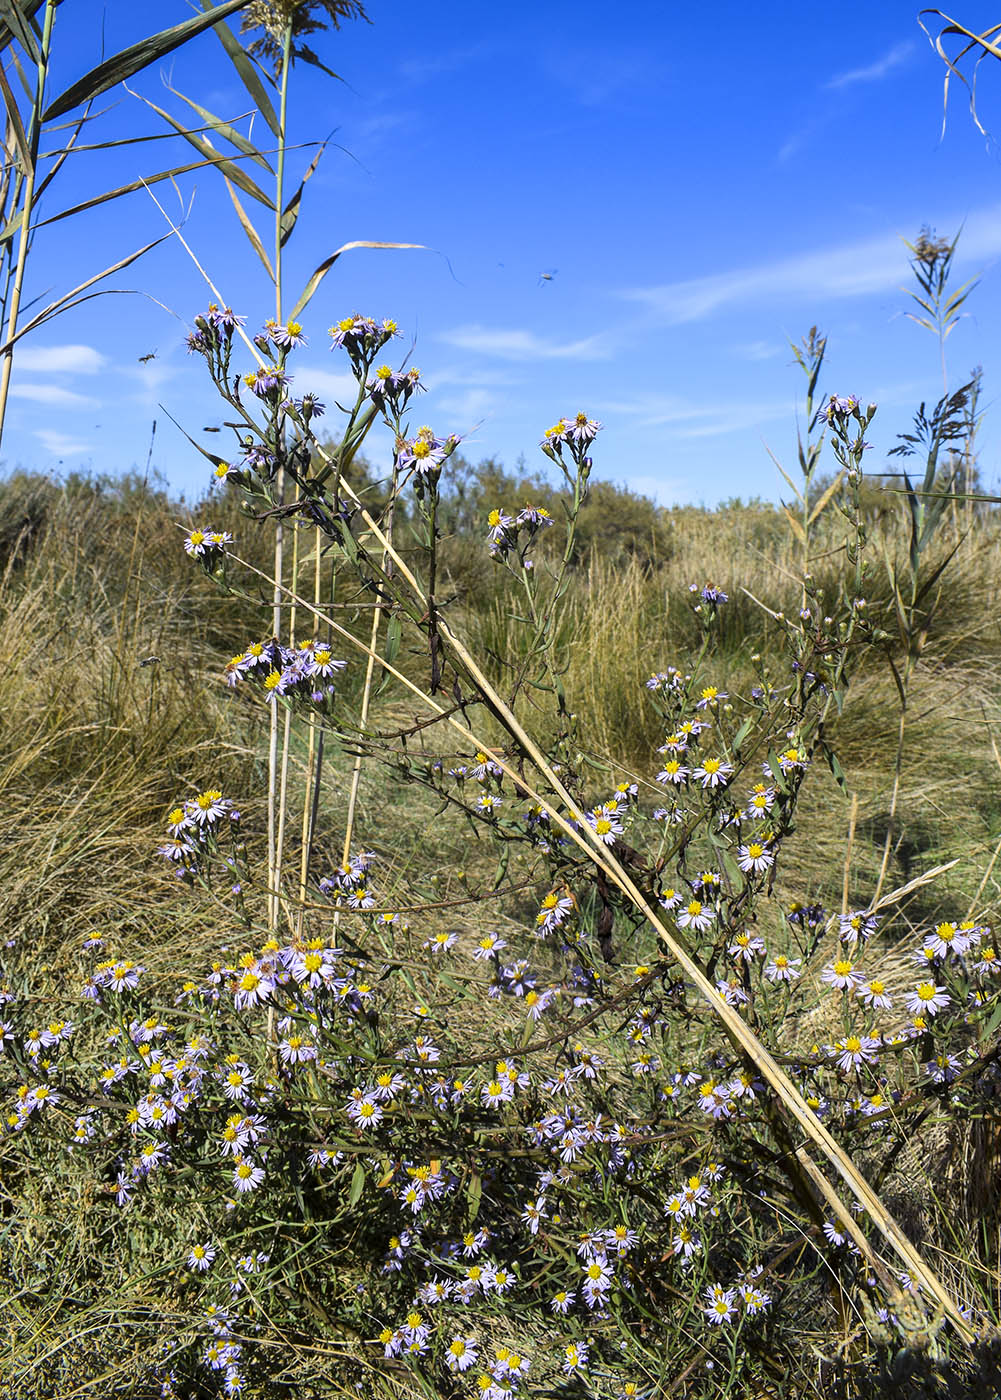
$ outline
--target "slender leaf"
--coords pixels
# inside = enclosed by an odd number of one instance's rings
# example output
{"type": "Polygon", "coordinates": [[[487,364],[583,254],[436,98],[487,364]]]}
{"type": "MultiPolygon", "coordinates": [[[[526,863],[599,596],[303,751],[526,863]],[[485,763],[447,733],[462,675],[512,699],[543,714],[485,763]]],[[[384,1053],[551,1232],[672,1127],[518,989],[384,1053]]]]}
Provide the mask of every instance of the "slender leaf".
{"type": "MultiPolygon", "coordinates": [[[[172,232],[165,234],[96,274],[50,304],[41,312],[20,328],[15,335],[0,346],[0,354],[5,354],[17,341],[41,324],[77,304],[78,295],[106,277],[129,266],[139,258],[172,236],[172,232]]],[[[90,298],[78,298],[84,300],[90,298]]]]}
{"type": "MultiPolygon", "coordinates": [[[[113,149],[118,147],[131,146],[152,142],[173,140],[174,132],[159,132],[149,134],[74,146],[72,150],[76,153],[113,149]]],[[[41,158],[50,158],[63,153],[63,148],[56,147],[41,154],[41,158]]],[[[75,126],[75,121],[50,128],[50,131],[63,130],[75,126]]],[[[213,130],[211,127],[191,128],[196,135],[213,130]]],[[[93,116],[103,115],[111,108],[104,108],[93,116]]]]}
{"type": "Polygon", "coordinates": [[[28,102],[33,104],[35,97],[35,86],[28,79],[20,57],[16,49],[11,49],[11,59],[19,80],[28,102]]]}
{"type": "Polygon", "coordinates": [[[280,234],[281,246],[284,247],[294,229],[299,215],[304,187],[307,182],[315,172],[326,147],[326,141],[320,147],[310,164],[297,189],[286,205],[282,215],[280,226],[280,234]]]}
{"type": "Polygon", "coordinates": [[[37,65],[40,60],[40,49],[36,35],[32,26],[30,17],[45,1],[39,0],[24,13],[24,5],[16,0],[0,0],[0,20],[3,26],[0,30],[0,47],[5,47],[12,37],[22,45],[32,62],[37,65]]]}
{"type": "Polygon", "coordinates": [[[982,1042],[988,1040],[993,1033],[1001,1026],[1001,1000],[993,1006],[990,1014],[980,1026],[978,1039],[982,1042]]]}
{"type": "Polygon", "coordinates": [[[844,468],[838,473],[830,485],[824,492],[810,513],[808,523],[812,525],[818,518],[840,485],[844,476],[844,468]]]}
{"type": "Polygon", "coordinates": [[[387,663],[392,664],[399,653],[402,637],[402,629],[400,619],[393,614],[388,621],[384,652],[384,658],[387,663]]]}
{"type": "Polygon", "coordinates": [[[208,128],[217,132],[223,139],[228,141],[242,153],[263,167],[270,174],[275,173],[265,156],[256,146],[237,129],[229,123],[218,117],[184,94],[175,89],[168,83],[168,90],[190,106],[206,123],[208,128]]]}
{"type": "Polygon", "coordinates": [[[207,137],[198,136],[193,130],[186,127],[169,113],[147,98],[138,94],[134,94],[171,126],[208,160],[217,165],[221,171],[246,193],[271,210],[275,210],[275,204],[241,168],[236,162],[241,157],[228,157],[220,154],[207,137]]]}
{"type": "Polygon", "coordinates": [[[795,516],[792,513],[787,506],[783,503],[781,507],[794,533],[801,543],[807,545],[807,534],[801,521],[795,516]]]}
{"type": "MultiPolygon", "coordinates": [[[[114,199],[186,173],[219,163],[227,158],[218,158],[214,160],[201,160],[176,167],[131,182],[76,204],[32,225],[33,229],[44,227],[114,199]]],[[[16,215],[0,232],[0,245],[12,235],[20,225],[20,217],[16,215]]]]}
{"type": "MultiPolygon", "coordinates": [[[[225,49],[245,87],[274,135],[281,139],[280,122],[262,81],[255,69],[253,61],[225,22],[216,22],[214,31],[225,49]]],[[[202,0],[203,7],[208,10],[213,0],[202,0]]]]}
{"type": "Polygon", "coordinates": [[[246,213],[229,179],[225,177],[226,186],[243,229],[249,241],[261,260],[272,282],[275,282],[275,274],[269,258],[259,234],[246,213]]]}
{"type": "Polygon", "coordinates": [[[34,170],[34,162],[17,104],[8,84],[2,66],[0,66],[0,89],[19,156],[22,171],[26,176],[34,170]]]}
{"type": "Polygon", "coordinates": [[[823,747],[826,759],[837,784],[847,798],[849,794],[845,773],[834,751],[826,743],[823,747]]]}
{"type": "Polygon", "coordinates": [[[788,793],[789,785],[777,753],[773,750],[769,750],[768,757],[768,767],[776,787],[783,793],[788,793]]]}
{"type": "Polygon", "coordinates": [[[76,138],[89,118],[89,103],[88,108],[74,124],[74,129],[67,143],[41,181],[36,184],[33,203],[37,209],[40,200],[45,191],[55,178],[70,153],[74,150],[76,138]]]}
{"type": "Polygon", "coordinates": [[[306,307],[328,271],[344,252],[358,248],[389,249],[425,249],[427,245],[363,240],[356,240],[343,245],[318,266],[308,281],[289,318],[295,320],[306,307]]]}
{"type": "Polygon", "coordinates": [[[315,52],[306,45],[296,45],[293,50],[293,57],[297,60],[301,60],[317,68],[338,81],[343,81],[338,74],[324,64],[315,52]]]}
{"type": "Polygon", "coordinates": [[[349,1190],[348,1203],[350,1207],[355,1206],[360,1199],[364,1189],[366,1172],[363,1162],[358,1161],[353,1171],[349,1190]]]}
{"type": "Polygon", "coordinates": [[[220,467],[228,464],[226,460],[206,450],[192,438],[170,413],[160,404],[161,411],[165,413],[193,447],[215,467],[220,467]]]}
{"type": "Polygon", "coordinates": [[[250,0],[225,0],[205,13],[148,37],[126,48],[95,67],[65,90],[44,111],[42,121],[47,122],[65,114],[83,102],[90,100],[153,64],[247,4],[250,0]]]}
{"type": "Polygon", "coordinates": [[[466,1192],[467,1212],[467,1221],[470,1225],[475,1222],[479,1211],[482,1193],[482,1176],[477,1172],[471,1172],[466,1192]]]}
{"type": "MultiPolygon", "coordinates": [[[[766,445],[766,450],[773,463],[797,498],[802,503],[804,499],[799,489],[781,465],[774,453],[766,445]]],[[[801,461],[803,460],[801,454],[801,461]]]]}
{"type": "Polygon", "coordinates": [[[754,722],[751,718],[747,718],[742,723],[734,737],[731,744],[731,748],[734,755],[738,755],[743,744],[753,727],[754,722]]]}

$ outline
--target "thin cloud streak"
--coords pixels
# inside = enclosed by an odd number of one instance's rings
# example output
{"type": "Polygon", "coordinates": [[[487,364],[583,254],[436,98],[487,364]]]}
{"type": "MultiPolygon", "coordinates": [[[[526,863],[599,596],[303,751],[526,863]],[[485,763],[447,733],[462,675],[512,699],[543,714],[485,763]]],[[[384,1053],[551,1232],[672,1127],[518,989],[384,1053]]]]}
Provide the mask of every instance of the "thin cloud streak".
{"type": "Polygon", "coordinates": [[[913,39],[896,44],[880,59],[871,65],[847,71],[832,78],[824,86],[826,90],[839,90],[853,85],[880,81],[890,73],[906,63],[914,52],[916,47],[913,39]]]}
{"type": "Polygon", "coordinates": [[[81,344],[66,344],[44,347],[28,346],[15,350],[15,361],[17,368],[38,372],[56,372],[86,374],[98,373],[107,363],[107,357],[92,346],[81,344]]]}
{"type": "Polygon", "coordinates": [[[35,432],[34,436],[39,440],[47,451],[56,456],[63,456],[78,455],[90,450],[90,444],[83,442],[78,442],[68,435],[50,429],[43,429],[35,432]]]}
{"type": "Polygon", "coordinates": [[[604,402],[598,407],[605,418],[621,415],[635,427],[643,429],[667,429],[672,437],[689,439],[715,436],[756,427],[790,415],[790,400],[767,402],[756,400],[741,402],[698,404],[673,395],[646,394],[628,400],[604,402]]]}
{"type": "Polygon", "coordinates": [[[52,384],[12,384],[10,390],[11,397],[24,399],[45,404],[61,406],[80,406],[93,405],[95,400],[52,384]]]}
{"type": "MultiPolygon", "coordinates": [[[[778,261],[664,285],[625,290],[623,298],[644,305],[669,325],[701,320],[724,307],[764,300],[787,303],[808,299],[812,306],[823,300],[869,295],[898,287],[906,278],[906,258],[900,239],[888,234],[837,247],[810,252],[778,261]]],[[[1001,205],[969,217],[959,249],[963,259],[991,257],[1001,252],[1001,205]]]]}
{"type": "Polygon", "coordinates": [[[455,328],[436,337],[439,341],[457,348],[514,360],[537,359],[600,359],[608,352],[602,345],[603,336],[594,335],[581,340],[562,345],[546,341],[525,329],[509,330],[491,329],[476,325],[455,328]]]}

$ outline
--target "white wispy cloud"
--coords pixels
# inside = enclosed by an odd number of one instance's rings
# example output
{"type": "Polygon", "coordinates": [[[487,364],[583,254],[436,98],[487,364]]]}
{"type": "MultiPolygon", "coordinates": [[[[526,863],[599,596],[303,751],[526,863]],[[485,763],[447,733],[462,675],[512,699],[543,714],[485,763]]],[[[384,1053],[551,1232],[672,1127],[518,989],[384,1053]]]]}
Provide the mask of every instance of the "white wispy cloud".
{"type": "Polygon", "coordinates": [[[790,400],[768,401],[757,399],[700,403],[675,395],[652,392],[622,400],[602,402],[599,407],[603,418],[621,414],[635,427],[645,429],[666,429],[676,438],[697,438],[715,436],[759,426],[789,415],[790,400]]]}
{"type": "MultiPolygon", "coordinates": [[[[795,255],[787,258],[679,282],[626,290],[621,296],[642,305],[670,325],[699,320],[726,306],[763,301],[788,304],[806,299],[812,307],[826,299],[838,299],[876,293],[899,287],[906,278],[906,254],[899,237],[888,233],[855,242],[795,255]]],[[[969,215],[960,244],[960,254],[966,259],[991,257],[1001,252],[1001,205],[969,215]]],[[[960,219],[941,221],[944,226],[959,225],[960,219]]]]}
{"type": "Polygon", "coordinates": [[[467,362],[437,366],[426,376],[429,388],[436,390],[446,386],[467,388],[471,387],[487,389],[509,387],[523,382],[524,377],[515,370],[483,365],[471,365],[467,362]]]}
{"type": "Polygon", "coordinates": [[[560,344],[544,340],[533,332],[523,329],[511,330],[493,329],[471,324],[442,333],[437,337],[440,341],[458,348],[512,360],[573,359],[598,359],[607,353],[602,336],[594,335],[570,343],[560,344]]]}
{"type": "Polygon", "coordinates": [[[913,39],[895,44],[878,60],[869,65],[849,70],[834,76],[824,85],[827,90],[835,90],[861,83],[878,82],[894,70],[905,64],[917,48],[913,39]]]}
{"type": "Polygon", "coordinates": [[[182,372],[177,366],[170,365],[158,359],[146,363],[123,366],[120,372],[139,383],[140,391],[131,396],[134,401],[149,406],[155,404],[161,393],[163,386],[182,372]]]}
{"type": "Polygon", "coordinates": [[[92,346],[81,344],[66,344],[43,347],[28,345],[15,349],[15,363],[17,368],[40,372],[55,372],[85,374],[98,373],[107,363],[107,357],[92,346]]]}
{"type": "Polygon", "coordinates": [[[90,450],[90,444],[76,440],[70,436],[53,430],[41,429],[36,431],[34,435],[48,452],[59,457],[81,454],[90,450]]]}
{"type": "Polygon", "coordinates": [[[95,400],[53,384],[28,384],[12,383],[10,390],[11,397],[57,406],[86,406],[95,404],[95,400]]]}
{"type": "Polygon", "coordinates": [[[423,57],[418,60],[406,60],[399,64],[399,74],[407,82],[413,84],[424,84],[435,81],[451,73],[465,69],[497,52],[498,44],[485,40],[469,45],[457,45],[449,49],[444,49],[430,57],[423,57]]]}
{"type": "Polygon", "coordinates": [[[758,362],[773,358],[781,353],[784,347],[764,340],[757,340],[749,343],[739,344],[732,347],[732,353],[740,358],[754,362],[758,362]]]}

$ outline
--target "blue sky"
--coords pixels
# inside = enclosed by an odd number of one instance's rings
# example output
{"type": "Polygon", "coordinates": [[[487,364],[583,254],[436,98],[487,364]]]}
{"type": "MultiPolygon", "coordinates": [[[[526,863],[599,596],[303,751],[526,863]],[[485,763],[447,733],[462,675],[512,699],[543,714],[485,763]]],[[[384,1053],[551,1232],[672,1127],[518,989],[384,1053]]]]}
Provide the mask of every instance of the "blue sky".
{"type": "MultiPolygon", "coordinates": [[[[782,493],[768,450],[791,465],[802,382],[788,347],[816,322],[829,336],[827,389],[879,402],[869,469],[877,470],[918,403],[942,393],[936,341],[904,317],[910,274],[902,241],[926,223],[948,236],[964,224],[955,278],[982,277],[948,349],[951,385],[984,368],[983,479],[997,482],[1001,442],[997,324],[1001,298],[1001,159],[971,121],[964,91],[955,89],[942,137],[942,68],[908,3],[841,3],[834,21],[799,4],[718,4],[709,11],[641,0],[620,14],[588,0],[472,7],[449,0],[418,6],[370,0],[371,23],[314,36],[314,47],[345,83],[302,67],[292,96],[291,137],[303,143],[336,134],[305,194],[301,223],[286,251],[290,302],[319,261],[351,238],[423,242],[433,252],[351,252],[331,271],[304,318],[309,344],[294,360],[295,391],[316,390],[330,406],[347,392],[344,361],[327,349],[326,326],[353,309],[400,322],[428,387],[418,420],[464,437],[466,455],[546,466],[536,443],[551,421],[582,408],[606,424],[595,450],[596,472],[669,505],[782,493]]],[[[125,471],[145,462],[155,418],[154,464],[175,490],[197,497],[211,472],[163,411],[214,451],[228,438],[200,431],[222,419],[200,362],[185,354],[184,333],[210,294],[188,255],[172,238],[110,284],[142,293],[96,298],[20,342],[2,456],[7,469],[125,471]]],[[[28,296],[52,297],[167,229],[149,195],[144,193],[38,231],[29,268],[28,296]]],[[[227,301],[256,324],[273,312],[273,293],[216,176],[202,171],[184,179],[185,236],[227,301]]],[[[108,52],[189,12],[182,0],[137,5],[131,0],[64,4],[56,28],[59,88],[99,60],[102,22],[108,52]]],[[[212,34],[132,84],[139,93],[181,115],[163,79],[229,120],[247,111],[249,101],[212,34]]],[[[177,138],[69,160],[47,198],[45,213],[194,154],[177,138]]],[[[89,141],[163,130],[149,109],[119,89],[106,95],[89,141]]],[[[978,83],[981,120],[1001,136],[1001,64],[989,59],[978,83]]],[[[990,4],[956,0],[956,16],[975,29],[993,21],[990,4]]],[[[181,200],[160,184],[164,204],[176,218],[181,200]]],[[[291,155],[293,172],[309,162],[311,149],[291,155]]],[[[372,441],[372,457],[386,460],[388,443],[372,441]]]]}

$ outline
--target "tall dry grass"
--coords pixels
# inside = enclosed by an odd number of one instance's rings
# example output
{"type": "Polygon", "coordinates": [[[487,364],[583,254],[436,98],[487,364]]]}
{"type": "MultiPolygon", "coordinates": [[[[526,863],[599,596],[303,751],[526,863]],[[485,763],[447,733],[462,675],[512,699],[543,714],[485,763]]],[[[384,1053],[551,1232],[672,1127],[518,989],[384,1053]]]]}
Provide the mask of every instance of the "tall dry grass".
{"type": "MultiPolygon", "coordinates": [[[[209,897],[180,901],[152,856],[167,808],[179,797],[211,783],[241,798],[262,786],[266,733],[257,710],[227,692],[219,676],[220,660],[259,632],[263,599],[224,598],[182,558],[177,506],[140,483],[57,485],[21,478],[0,490],[0,661],[6,681],[0,724],[0,911],[8,939],[26,941],[54,980],[92,930],[124,957],[138,947],[153,973],[168,971],[191,951],[205,958],[227,934],[209,897]]],[[[688,586],[709,576],[731,595],[722,633],[721,666],[731,687],[750,685],[759,652],[777,679],[786,665],[781,628],[754,599],[777,611],[795,604],[794,559],[775,512],[676,512],[671,557],[656,566],[591,558],[574,576],[560,627],[567,650],[566,690],[582,721],[581,739],[619,776],[632,771],[649,779],[660,734],[646,703],[645,676],[691,654],[699,639],[688,586]]],[[[986,520],[963,545],[946,576],[925,655],[914,673],[910,732],[892,849],[892,884],[959,855],[961,864],[902,904],[893,939],[937,915],[991,914],[1000,887],[995,871],[979,889],[1001,830],[995,739],[1001,708],[996,600],[1001,581],[994,524],[986,520]]],[[[470,840],[467,826],[441,813],[432,794],[400,787],[388,769],[364,766],[358,824],[393,850],[385,886],[405,892],[410,869],[438,864],[443,922],[472,934],[465,906],[446,907],[471,886],[488,887],[494,853],[470,840]]],[[[879,866],[893,768],[895,688],[884,658],[875,647],[864,658],[832,737],[859,805],[852,852],[851,900],[867,898],[879,866]]],[[[949,1254],[962,1252],[956,1221],[937,1210],[936,1175],[995,1181],[998,1143],[981,1126],[943,1142],[932,1121],[887,1179],[889,1202],[947,1275],[949,1254]]],[[[850,808],[829,774],[817,772],[806,786],[786,864],[802,885],[792,893],[838,906],[843,876],[850,808]]],[[[498,658],[514,652],[523,633],[485,589],[481,608],[466,600],[463,625],[498,658]]],[[[70,1359],[79,1316],[30,1307],[17,1326],[21,1356],[40,1317],[49,1317],[47,1347],[70,1359]]],[[[140,1298],[128,1292],[94,1311],[93,1326],[132,1326],[130,1308],[138,1307],[135,1336],[145,1336],[140,1298]]],[[[351,755],[330,754],[322,800],[334,825],[351,755]]],[[[372,724],[386,730],[404,714],[392,686],[377,701],[372,724]]],[[[970,1187],[966,1218],[970,1229],[992,1229],[993,1208],[970,1187]]],[[[38,1220],[46,1257],[57,1267],[56,1216],[38,1220]]],[[[876,569],[869,583],[873,609],[889,600],[886,580],[876,569]]],[[[890,551],[899,543],[892,512],[876,523],[890,551]]],[[[86,1234],[86,1202],[59,1216],[86,1234]]],[[[971,1253],[989,1259],[989,1239],[971,1253]]]]}

